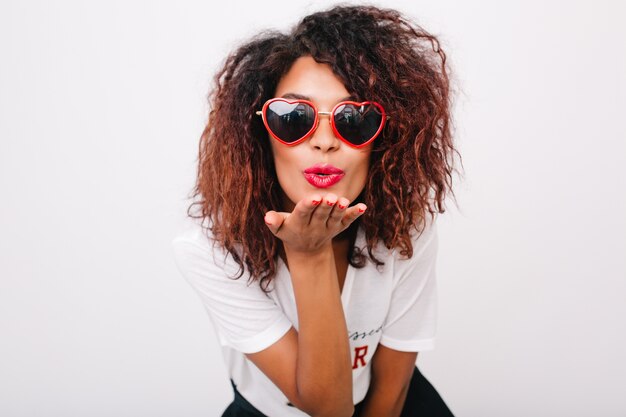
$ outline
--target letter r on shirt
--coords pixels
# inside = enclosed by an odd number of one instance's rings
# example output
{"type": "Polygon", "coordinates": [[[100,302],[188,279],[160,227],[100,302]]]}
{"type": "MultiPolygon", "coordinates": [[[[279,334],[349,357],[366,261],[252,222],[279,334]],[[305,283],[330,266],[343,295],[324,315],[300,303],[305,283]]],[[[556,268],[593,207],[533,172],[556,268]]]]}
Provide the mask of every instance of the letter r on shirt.
{"type": "Polygon", "coordinates": [[[365,359],[364,359],[367,353],[368,348],[368,345],[367,345],[360,347],[355,347],[355,356],[352,370],[358,368],[358,364],[359,360],[361,362],[361,366],[365,366],[366,364],[365,359]]]}

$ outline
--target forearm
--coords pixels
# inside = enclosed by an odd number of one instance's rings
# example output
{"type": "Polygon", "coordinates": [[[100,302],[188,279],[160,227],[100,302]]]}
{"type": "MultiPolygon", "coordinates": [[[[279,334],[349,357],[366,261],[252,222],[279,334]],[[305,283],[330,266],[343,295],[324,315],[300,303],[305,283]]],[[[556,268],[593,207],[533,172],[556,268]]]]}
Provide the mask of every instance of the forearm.
{"type": "Polygon", "coordinates": [[[296,382],[301,401],[307,405],[307,409],[317,411],[312,415],[329,415],[338,416],[342,415],[351,416],[353,408],[351,357],[349,347],[348,333],[341,298],[332,245],[328,249],[314,255],[286,252],[297,306],[299,327],[298,332],[298,352],[296,376],[296,382]]]}
{"type": "Polygon", "coordinates": [[[408,386],[404,387],[399,394],[395,391],[387,390],[383,387],[372,385],[369,390],[364,400],[364,403],[360,417],[398,417],[400,416],[405,403],[408,390],[408,386]]]}

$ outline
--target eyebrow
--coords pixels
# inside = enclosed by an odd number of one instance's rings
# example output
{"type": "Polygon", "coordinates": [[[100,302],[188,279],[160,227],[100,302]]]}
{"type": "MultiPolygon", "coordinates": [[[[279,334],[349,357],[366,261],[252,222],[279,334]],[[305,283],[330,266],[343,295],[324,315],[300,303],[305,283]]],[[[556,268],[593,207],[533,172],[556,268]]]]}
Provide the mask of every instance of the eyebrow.
{"type": "MultiPolygon", "coordinates": [[[[286,98],[301,99],[306,100],[313,101],[309,96],[303,95],[295,93],[286,93],[281,96],[281,98],[286,98]]],[[[354,95],[349,95],[338,100],[338,102],[349,100],[356,100],[356,96],[355,98],[354,95]]]]}

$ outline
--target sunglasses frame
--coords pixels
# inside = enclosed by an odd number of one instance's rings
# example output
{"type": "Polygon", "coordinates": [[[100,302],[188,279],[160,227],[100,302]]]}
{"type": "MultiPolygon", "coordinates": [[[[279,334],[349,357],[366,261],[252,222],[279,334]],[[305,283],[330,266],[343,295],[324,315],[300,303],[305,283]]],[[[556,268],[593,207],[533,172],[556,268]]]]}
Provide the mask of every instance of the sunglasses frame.
{"type": "Polygon", "coordinates": [[[331,126],[336,137],[348,145],[354,148],[361,148],[368,145],[377,138],[390,117],[386,115],[386,113],[382,105],[373,101],[365,101],[361,102],[351,101],[342,101],[336,104],[330,112],[325,112],[319,111],[316,105],[311,101],[303,99],[298,99],[290,100],[280,97],[267,100],[263,105],[262,110],[256,111],[256,115],[261,115],[266,129],[271,136],[286,146],[294,146],[301,143],[314,133],[319,125],[319,115],[328,115],[331,126]],[[315,115],[315,119],[312,127],[307,133],[297,140],[293,142],[286,142],[275,135],[269,126],[266,119],[266,112],[270,104],[277,101],[282,101],[289,104],[304,103],[309,105],[313,108],[315,115]],[[381,124],[375,134],[367,141],[359,145],[355,145],[343,137],[336,128],[334,118],[334,113],[338,107],[347,104],[353,104],[359,107],[367,104],[371,104],[378,108],[382,116],[381,124]]]}

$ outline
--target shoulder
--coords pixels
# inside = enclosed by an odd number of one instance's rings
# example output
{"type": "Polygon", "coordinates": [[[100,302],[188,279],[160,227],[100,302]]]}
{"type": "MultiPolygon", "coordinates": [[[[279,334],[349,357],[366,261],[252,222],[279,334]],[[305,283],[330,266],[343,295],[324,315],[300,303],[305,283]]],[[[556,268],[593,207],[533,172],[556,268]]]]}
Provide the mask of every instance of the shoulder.
{"type": "Polygon", "coordinates": [[[193,243],[202,246],[207,246],[213,241],[211,232],[202,226],[201,220],[191,218],[187,218],[179,224],[175,230],[173,239],[171,240],[171,244],[175,246],[181,243],[193,243]]]}
{"type": "Polygon", "coordinates": [[[431,220],[428,216],[423,227],[419,229],[415,227],[410,232],[411,237],[412,253],[410,258],[408,254],[402,254],[400,248],[394,248],[392,257],[393,267],[394,285],[406,285],[421,286],[424,282],[428,281],[435,271],[435,266],[437,262],[438,246],[438,241],[436,219],[431,220]]]}
{"type": "Polygon", "coordinates": [[[410,229],[410,236],[412,247],[412,254],[411,258],[401,255],[401,248],[394,248],[392,252],[394,258],[401,261],[413,259],[418,259],[424,255],[431,249],[436,248],[438,244],[437,221],[437,214],[432,218],[428,213],[423,223],[416,225],[410,229]]]}
{"type": "Polygon", "coordinates": [[[230,253],[216,242],[209,227],[210,223],[204,224],[201,219],[188,218],[179,224],[170,243],[173,251],[175,260],[178,265],[184,268],[210,268],[217,267],[230,273],[234,273],[238,271],[239,267],[230,253]]]}
{"type": "Polygon", "coordinates": [[[214,252],[214,240],[210,230],[203,226],[200,219],[187,218],[179,224],[170,243],[174,251],[176,257],[179,258],[183,255],[193,252],[203,252],[205,253],[214,252]]]}

